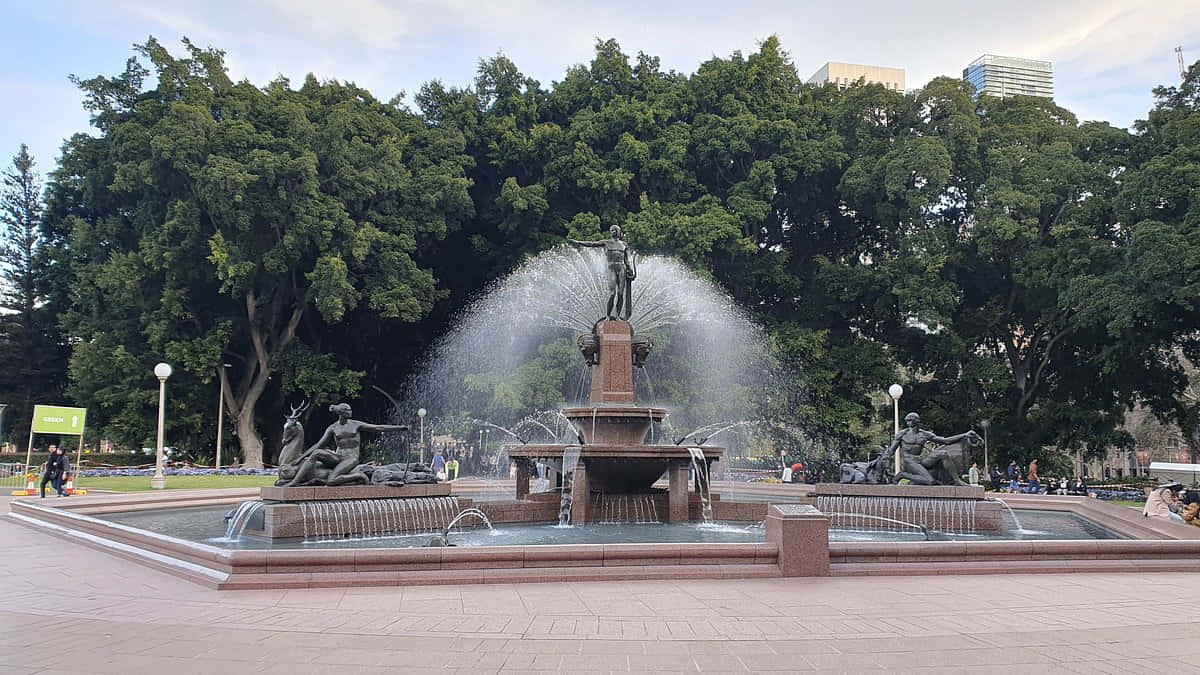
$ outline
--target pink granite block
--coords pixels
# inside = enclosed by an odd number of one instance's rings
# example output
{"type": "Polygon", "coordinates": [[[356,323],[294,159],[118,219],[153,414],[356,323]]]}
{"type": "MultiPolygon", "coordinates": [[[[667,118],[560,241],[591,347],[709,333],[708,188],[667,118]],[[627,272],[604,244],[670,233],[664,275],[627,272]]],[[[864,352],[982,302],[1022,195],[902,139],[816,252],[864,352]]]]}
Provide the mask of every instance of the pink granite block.
{"type": "Polygon", "coordinates": [[[449,584],[477,584],[484,583],[486,570],[480,569],[444,569],[442,570],[424,570],[407,572],[403,571],[398,573],[398,586],[415,586],[449,584]]]}
{"type": "Polygon", "coordinates": [[[391,586],[399,585],[400,572],[394,571],[374,571],[372,572],[321,572],[311,574],[308,588],[349,588],[391,586]]]}
{"type": "Polygon", "coordinates": [[[681,547],[677,544],[604,544],[603,548],[604,566],[651,565],[671,565],[678,564],[681,554],[681,547]]]}
{"type": "Polygon", "coordinates": [[[323,572],[354,572],[356,549],[323,549],[321,550],[272,550],[267,552],[267,566],[269,574],[319,570],[323,572]]]}
{"type": "Polygon", "coordinates": [[[448,547],[442,549],[441,569],[484,569],[519,568],[523,566],[524,547],[517,546],[462,548],[448,547]]]}
{"type": "Polygon", "coordinates": [[[399,571],[432,570],[440,569],[443,547],[423,547],[403,549],[354,549],[354,567],[356,571],[399,571]]]}
{"type": "Polygon", "coordinates": [[[604,550],[602,545],[584,545],[567,545],[527,546],[524,550],[523,566],[528,568],[603,566],[604,550]]]}
{"type": "Polygon", "coordinates": [[[767,540],[778,547],[778,566],[782,576],[825,576],[829,575],[830,555],[828,536],[828,518],[812,507],[806,505],[771,505],[766,521],[767,540]]]}

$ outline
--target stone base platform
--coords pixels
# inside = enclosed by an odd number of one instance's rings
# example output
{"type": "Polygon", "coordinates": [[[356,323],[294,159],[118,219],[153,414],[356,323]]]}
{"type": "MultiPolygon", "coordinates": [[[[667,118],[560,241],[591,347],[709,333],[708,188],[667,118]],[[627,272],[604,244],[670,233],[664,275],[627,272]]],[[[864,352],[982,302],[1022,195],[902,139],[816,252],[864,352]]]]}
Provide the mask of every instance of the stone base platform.
{"type": "Polygon", "coordinates": [[[315,486],[307,487],[290,487],[268,486],[260,488],[260,498],[267,501],[292,502],[338,500],[399,498],[449,496],[452,489],[448,483],[438,484],[416,484],[397,487],[381,485],[315,486]]]}
{"type": "Polygon", "coordinates": [[[926,486],[907,484],[862,484],[818,483],[813,488],[814,495],[867,496],[951,499],[964,499],[985,500],[985,492],[983,486],[926,486]]]}

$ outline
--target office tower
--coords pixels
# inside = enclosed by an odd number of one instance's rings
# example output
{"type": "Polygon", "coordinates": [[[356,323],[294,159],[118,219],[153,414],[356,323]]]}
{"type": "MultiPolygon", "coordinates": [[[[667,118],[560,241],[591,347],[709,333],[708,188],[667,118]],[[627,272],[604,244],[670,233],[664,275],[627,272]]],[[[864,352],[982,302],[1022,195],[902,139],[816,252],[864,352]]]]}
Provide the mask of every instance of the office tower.
{"type": "Polygon", "coordinates": [[[984,94],[1000,97],[1015,95],[1026,95],[1053,98],[1052,62],[985,54],[969,64],[963,71],[963,79],[975,86],[977,96],[984,94]]]}

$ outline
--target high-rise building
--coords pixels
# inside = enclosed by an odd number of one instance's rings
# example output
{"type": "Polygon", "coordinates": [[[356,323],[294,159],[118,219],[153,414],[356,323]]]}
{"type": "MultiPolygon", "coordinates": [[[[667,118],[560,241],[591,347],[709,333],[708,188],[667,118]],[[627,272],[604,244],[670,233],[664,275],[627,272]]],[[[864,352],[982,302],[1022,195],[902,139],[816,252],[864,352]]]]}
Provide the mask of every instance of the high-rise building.
{"type": "Polygon", "coordinates": [[[905,69],[878,66],[854,64],[835,62],[827,62],[806,81],[810,84],[823,84],[827,82],[831,82],[837,85],[839,89],[844,89],[861,79],[870,84],[880,84],[889,89],[901,92],[905,90],[905,69]]]}
{"type": "Polygon", "coordinates": [[[963,79],[975,86],[976,96],[984,94],[1000,97],[1016,95],[1026,95],[1053,98],[1052,62],[985,54],[969,64],[963,71],[963,79]]]}

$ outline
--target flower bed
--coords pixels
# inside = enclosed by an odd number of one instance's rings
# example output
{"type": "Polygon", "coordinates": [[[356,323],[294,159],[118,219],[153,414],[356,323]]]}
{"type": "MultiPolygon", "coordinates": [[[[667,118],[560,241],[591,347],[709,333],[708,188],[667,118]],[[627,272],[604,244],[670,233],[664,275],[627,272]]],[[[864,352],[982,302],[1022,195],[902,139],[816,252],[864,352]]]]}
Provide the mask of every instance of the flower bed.
{"type": "Polygon", "coordinates": [[[1088,491],[1090,496],[1107,501],[1121,500],[1132,501],[1144,501],[1146,497],[1144,490],[1120,489],[1089,489],[1088,491]]]}

